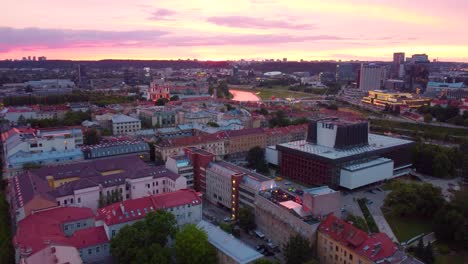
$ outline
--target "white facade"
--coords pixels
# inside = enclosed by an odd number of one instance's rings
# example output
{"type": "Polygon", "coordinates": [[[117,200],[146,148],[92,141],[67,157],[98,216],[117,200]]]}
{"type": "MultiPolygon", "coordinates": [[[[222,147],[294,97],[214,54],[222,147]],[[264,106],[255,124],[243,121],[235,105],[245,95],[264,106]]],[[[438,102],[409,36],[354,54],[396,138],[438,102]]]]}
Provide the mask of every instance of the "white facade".
{"type": "Polygon", "coordinates": [[[359,89],[362,91],[377,90],[383,87],[385,81],[387,77],[387,71],[385,67],[374,64],[370,64],[366,65],[365,64],[361,64],[359,84],[359,89]]]}
{"type": "Polygon", "coordinates": [[[344,187],[348,189],[353,189],[373,183],[393,178],[394,174],[393,173],[394,162],[392,160],[384,158],[379,158],[379,159],[359,164],[349,166],[345,168],[341,169],[340,176],[340,186],[344,187]]]}
{"type": "Polygon", "coordinates": [[[317,125],[317,144],[324,146],[331,147],[329,148],[334,148],[336,139],[337,129],[337,125],[336,125],[332,123],[318,122],[317,125]]]}
{"type": "Polygon", "coordinates": [[[267,148],[266,146],[265,156],[266,160],[269,164],[278,165],[278,151],[276,150],[276,146],[268,146],[267,148]]]}
{"type": "Polygon", "coordinates": [[[117,115],[112,117],[112,130],[114,135],[118,135],[130,133],[140,130],[141,130],[141,121],[138,119],[123,115],[117,115]]]}
{"type": "Polygon", "coordinates": [[[232,171],[229,170],[213,162],[206,170],[206,199],[212,203],[217,204],[219,203],[228,208],[231,208],[232,204],[232,184],[231,179],[232,171]]]}

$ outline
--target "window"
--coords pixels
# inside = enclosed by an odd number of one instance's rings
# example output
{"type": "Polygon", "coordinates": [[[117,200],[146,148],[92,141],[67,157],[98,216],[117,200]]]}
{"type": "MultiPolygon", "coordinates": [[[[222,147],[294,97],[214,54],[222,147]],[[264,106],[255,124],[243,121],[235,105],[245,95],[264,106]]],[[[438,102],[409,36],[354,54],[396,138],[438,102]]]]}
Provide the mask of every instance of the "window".
{"type": "Polygon", "coordinates": [[[92,249],[88,249],[88,254],[91,255],[92,253],[92,249]]]}
{"type": "Polygon", "coordinates": [[[67,200],[64,200],[64,205],[67,205],[67,200]]]}
{"type": "Polygon", "coordinates": [[[74,201],[72,197],[70,200],[71,205],[72,204],[73,204],[74,201]]]}
{"type": "Polygon", "coordinates": [[[351,254],[349,254],[349,259],[352,260],[353,260],[353,255],[351,254]]]}
{"type": "Polygon", "coordinates": [[[96,253],[99,253],[100,251],[100,247],[98,245],[96,248],[96,253]]]}
{"type": "Polygon", "coordinates": [[[338,251],[339,251],[338,248],[338,246],[335,246],[335,250],[338,251]]]}
{"type": "Polygon", "coordinates": [[[60,201],[57,201],[58,206],[60,206],[61,202],[60,204],[60,201]]]}
{"type": "Polygon", "coordinates": [[[116,230],[112,230],[112,233],[111,238],[113,238],[115,236],[116,230]]]}
{"type": "Polygon", "coordinates": [[[80,228],[81,227],[81,223],[79,222],[76,224],[77,228],[80,228]]]}
{"type": "Polygon", "coordinates": [[[78,204],[79,203],[81,203],[81,198],[79,196],[77,199],[78,204]]]}
{"type": "Polygon", "coordinates": [[[68,225],[64,225],[64,230],[68,230],[68,225]]]}

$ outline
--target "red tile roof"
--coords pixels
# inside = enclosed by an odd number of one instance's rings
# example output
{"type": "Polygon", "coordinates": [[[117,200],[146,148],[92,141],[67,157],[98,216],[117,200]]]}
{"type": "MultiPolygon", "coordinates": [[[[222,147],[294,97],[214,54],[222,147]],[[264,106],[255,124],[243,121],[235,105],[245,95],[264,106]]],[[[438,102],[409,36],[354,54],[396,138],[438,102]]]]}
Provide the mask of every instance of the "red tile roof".
{"type": "Polygon", "coordinates": [[[178,191],[154,195],[131,200],[127,200],[104,207],[98,210],[97,215],[97,219],[103,220],[108,226],[127,222],[142,219],[149,213],[156,210],[161,209],[171,208],[183,205],[201,205],[202,201],[199,194],[195,191],[191,189],[184,189],[178,191]]]}
{"type": "Polygon", "coordinates": [[[331,214],[322,222],[319,228],[319,232],[327,235],[337,242],[353,250],[354,252],[375,262],[392,256],[398,251],[398,247],[394,243],[385,233],[380,233],[369,235],[363,231],[331,214]]]}
{"type": "Polygon", "coordinates": [[[49,243],[54,243],[75,246],[80,244],[80,248],[109,242],[103,228],[99,229],[94,227],[88,228],[78,231],[72,237],[66,237],[61,226],[65,223],[91,218],[95,218],[92,210],[88,208],[68,207],[60,207],[35,213],[20,221],[14,239],[15,246],[24,250],[30,249],[32,254],[46,247],[49,243]],[[79,244],[77,238],[81,242],[79,244]]]}
{"type": "Polygon", "coordinates": [[[163,147],[176,147],[189,146],[206,143],[210,142],[214,142],[226,139],[227,137],[226,133],[224,132],[217,132],[219,133],[210,134],[195,136],[176,138],[165,139],[156,145],[163,147]]]}
{"type": "Polygon", "coordinates": [[[79,249],[88,247],[94,245],[106,244],[109,240],[105,231],[104,226],[99,226],[78,230],[68,239],[67,243],[79,249]]]}

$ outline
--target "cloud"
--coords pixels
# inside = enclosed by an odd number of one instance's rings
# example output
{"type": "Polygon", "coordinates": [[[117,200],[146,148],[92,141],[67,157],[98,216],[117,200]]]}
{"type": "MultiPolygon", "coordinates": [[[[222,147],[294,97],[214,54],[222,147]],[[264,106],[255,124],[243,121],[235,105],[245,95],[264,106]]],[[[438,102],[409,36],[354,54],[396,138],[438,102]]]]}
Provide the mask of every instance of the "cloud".
{"type": "Polygon", "coordinates": [[[19,29],[7,27],[0,27],[0,38],[2,41],[0,44],[0,50],[4,51],[21,48],[21,49],[32,48],[51,49],[75,47],[123,46],[130,44],[137,44],[143,42],[156,40],[168,32],[157,30],[114,31],[92,30],[51,29],[33,28],[25,28],[19,29]]]}
{"type": "Polygon", "coordinates": [[[0,27],[0,52],[6,52],[19,49],[24,50],[28,49],[33,50],[53,49],[76,48],[95,48],[116,47],[133,48],[148,47],[162,47],[173,46],[177,47],[218,46],[240,46],[259,45],[268,46],[286,43],[292,43],[322,41],[338,41],[347,39],[330,35],[318,35],[312,36],[308,35],[296,36],[281,34],[253,34],[221,35],[217,34],[199,35],[174,35],[166,31],[154,30],[116,31],[89,30],[53,29],[31,28],[18,29],[6,27],[0,27]]]}
{"type": "Polygon", "coordinates": [[[152,12],[151,11],[151,16],[147,19],[152,20],[158,21],[165,20],[172,20],[174,19],[170,18],[178,13],[174,11],[169,9],[161,8],[159,8],[152,12]]]}
{"type": "Polygon", "coordinates": [[[250,17],[244,16],[215,16],[207,18],[207,21],[211,23],[223,26],[231,27],[244,28],[250,28],[265,29],[272,28],[295,29],[312,29],[316,26],[312,24],[298,24],[294,23],[284,20],[272,20],[261,18],[250,17]]]}

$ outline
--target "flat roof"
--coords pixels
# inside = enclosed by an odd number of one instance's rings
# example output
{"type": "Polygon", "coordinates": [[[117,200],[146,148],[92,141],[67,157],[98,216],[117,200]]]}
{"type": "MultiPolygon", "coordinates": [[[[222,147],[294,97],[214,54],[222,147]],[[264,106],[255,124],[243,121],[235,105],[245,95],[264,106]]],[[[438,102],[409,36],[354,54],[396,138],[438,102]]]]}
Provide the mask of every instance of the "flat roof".
{"type": "Polygon", "coordinates": [[[393,160],[382,157],[380,158],[374,159],[372,160],[354,164],[344,167],[343,169],[350,171],[357,171],[368,168],[373,167],[390,162],[393,160]]]}
{"type": "Polygon", "coordinates": [[[364,146],[356,147],[348,149],[338,149],[334,148],[310,143],[303,140],[279,144],[277,145],[287,148],[311,154],[325,158],[334,160],[373,151],[380,150],[392,147],[399,146],[411,143],[414,141],[397,138],[385,136],[374,134],[369,134],[368,139],[369,144],[364,146]]]}
{"type": "Polygon", "coordinates": [[[249,246],[231,235],[225,232],[217,226],[203,220],[197,224],[197,227],[203,230],[207,233],[208,237],[208,241],[215,247],[222,252],[227,255],[240,264],[245,264],[250,263],[254,261],[263,257],[263,255],[258,252],[254,249],[249,246]]]}
{"type": "Polygon", "coordinates": [[[313,196],[315,196],[327,194],[336,192],[338,192],[332,189],[327,186],[321,186],[319,187],[311,188],[303,190],[305,192],[303,193],[308,193],[312,195],[313,196]]]}

